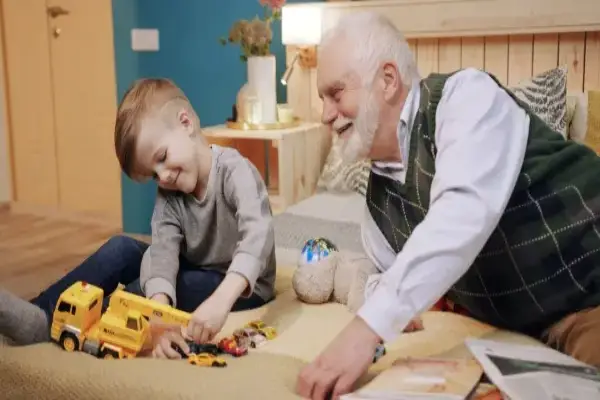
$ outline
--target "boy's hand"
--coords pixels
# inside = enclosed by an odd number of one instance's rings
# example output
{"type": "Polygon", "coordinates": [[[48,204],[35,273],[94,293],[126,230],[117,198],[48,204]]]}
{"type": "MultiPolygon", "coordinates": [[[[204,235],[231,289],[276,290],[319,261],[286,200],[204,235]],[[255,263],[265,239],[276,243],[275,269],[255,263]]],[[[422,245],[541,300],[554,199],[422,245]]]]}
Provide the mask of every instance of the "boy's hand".
{"type": "Polygon", "coordinates": [[[174,330],[166,330],[159,338],[156,344],[152,353],[153,358],[174,359],[182,359],[181,355],[174,349],[172,347],[173,342],[180,347],[185,354],[188,354],[190,350],[189,347],[183,337],[181,330],[174,330]]]}
{"type": "Polygon", "coordinates": [[[151,300],[153,300],[166,305],[171,305],[171,301],[169,297],[164,293],[157,293],[151,297],[151,300]]]}
{"type": "Polygon", "coordinates": [[[186,336],[198,343],[205,343],[211,341],[221,330],[227,318],[231,306],[225,302],[219,301],[218,297],[211,296],[202,303],[193,313],[190,322],[187,327],[186,336]]]}

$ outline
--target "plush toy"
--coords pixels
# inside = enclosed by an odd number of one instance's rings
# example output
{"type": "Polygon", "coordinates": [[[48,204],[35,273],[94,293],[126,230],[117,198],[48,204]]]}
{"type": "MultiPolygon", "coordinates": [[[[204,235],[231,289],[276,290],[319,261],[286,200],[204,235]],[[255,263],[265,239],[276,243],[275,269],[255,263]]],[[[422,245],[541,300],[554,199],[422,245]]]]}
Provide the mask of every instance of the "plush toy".
{"type": "Polygon", "coordinates": [[[354,256],[335,251],[331,251],[328,256],[311,263],[300,264],[294,273],[292,283],[295,292],[298,298],[305,303],[318,304],[334,301],[347,306],[351,312],[356,312],[364,302],[365,296],[365,289],[369,276],[380,273],[373,263],[365,256],[354,256]]]}
{"type": "MultiPolygon", "coordinates": [[[[300,262],[298,267],[293,274],[292,285],[298,299],[303,302],[311,304],[321,304],[333,301],[347,306],[352,313],[356,313],[365,301],[365,291],[369,277],[379,275],[379,271],[367,256],[345,254],[336,250],[331,252],[327,256],[310,263],[304,263],[300,262]]],[[[443,311],[464,313],[450,303],[444,296],[429,310],[434,311],[443,311]]],[[[423,323],[420,317],[416,317],[405,327],[404,332],[416,332],[424,329],[423,323]]]]}

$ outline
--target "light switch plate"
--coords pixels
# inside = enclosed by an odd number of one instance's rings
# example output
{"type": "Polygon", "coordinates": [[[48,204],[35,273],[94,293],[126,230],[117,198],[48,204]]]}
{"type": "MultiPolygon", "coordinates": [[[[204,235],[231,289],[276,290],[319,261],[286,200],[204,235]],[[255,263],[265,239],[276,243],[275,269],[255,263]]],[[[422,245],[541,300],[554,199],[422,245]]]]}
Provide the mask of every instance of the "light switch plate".
{"type": "Polygon", "coordinates": [[[131,42],[132,50],[137,51],[159,51],[159,31],[156,29],[131,29],[131,42]]]}

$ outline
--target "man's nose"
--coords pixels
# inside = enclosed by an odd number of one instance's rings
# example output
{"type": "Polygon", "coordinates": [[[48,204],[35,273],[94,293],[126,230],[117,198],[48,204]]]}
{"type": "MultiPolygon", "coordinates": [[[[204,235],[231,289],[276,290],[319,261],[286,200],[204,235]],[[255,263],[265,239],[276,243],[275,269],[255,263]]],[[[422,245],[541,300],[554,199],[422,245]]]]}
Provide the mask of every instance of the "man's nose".
{"type": "Polygon", "coordinates": [[[330,125],[335,121],[337,115],[337,111],[334,106],[330,104],[331,103],[327,100],[326,99],[323,103],[323,108],[322,115],[321,119],[323,124],[330,125]]]}

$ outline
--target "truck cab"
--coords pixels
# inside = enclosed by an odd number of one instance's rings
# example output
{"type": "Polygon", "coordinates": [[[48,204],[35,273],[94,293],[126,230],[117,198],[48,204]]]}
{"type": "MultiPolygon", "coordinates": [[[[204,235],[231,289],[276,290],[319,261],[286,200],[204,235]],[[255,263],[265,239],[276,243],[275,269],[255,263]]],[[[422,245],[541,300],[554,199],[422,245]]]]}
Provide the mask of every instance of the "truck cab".
{"type": "Polygon", "coordinates": [[[109,309],[102,317],[96,329],[90,332],[90,339],[97,343],[102,344],[98,350],[99,357],[104,358],[117,358],[134,357],[142,348],[150,333],[149,324],[139,311],[133,310],[129,310],[123,313],[114,311],[109,309]]]}
{"type": "Polygon", "coordinates": [[[60,343],[62,347],[68,351],[81,350],[82,336],[87,331],[100,320],[102,312],[103,290],[95,286],[82,282],[77,282],[61,294],[55,307],[51,327],[51,338],[60,343]]]}

